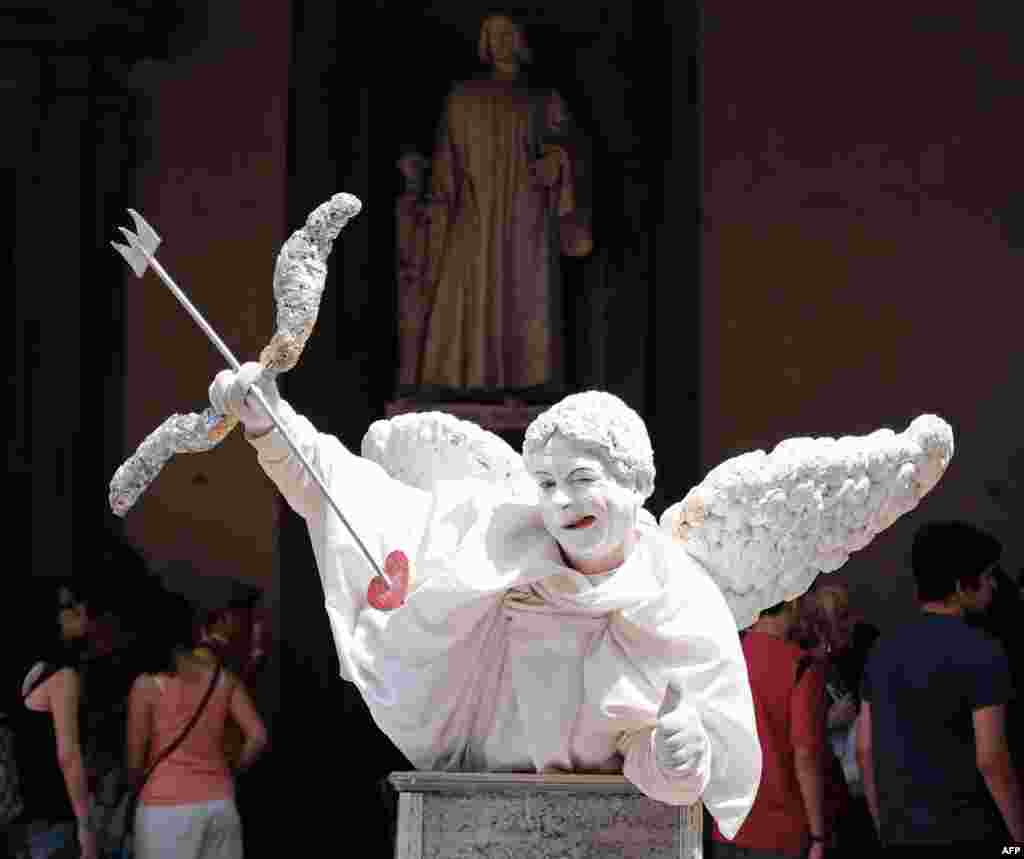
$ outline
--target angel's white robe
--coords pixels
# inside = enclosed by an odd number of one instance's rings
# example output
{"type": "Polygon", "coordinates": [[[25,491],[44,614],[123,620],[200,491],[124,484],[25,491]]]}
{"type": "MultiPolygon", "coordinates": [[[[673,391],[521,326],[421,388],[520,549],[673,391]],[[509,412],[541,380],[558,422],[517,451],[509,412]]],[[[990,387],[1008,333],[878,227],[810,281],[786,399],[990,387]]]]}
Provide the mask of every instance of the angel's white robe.
{"type": "Polygon", "coordinates": [[[409,557],[413,571],[407,603],[388,613],[368,606],[365,593],[374,571],[277,430],[251,440],[265,470],[291,505],[306,521],[317,561],[343,677],[357,685],[378,725],[418,769],[454,771],[621,772],[646,795],[669,804],[690,804],[701,798],[727,837],[733,837],[751,808],[760,779],[761,755],[748,677],[733,617],[717,587],[695,561],[667,536],[647,525],[627,562],[610,575],[591,580],[566,567],[535,506],[511,500],[507,493],[479,480],[442,483],[431,494],[391,479],[377,463],[352,454],[334,436],[322,434],[283,401],[278,412],[377,562],[397,548],[409,557]],[[655,763],[652,734],[669,679],[679,682],[684,700],[696,707],[710,739],[710,778],[703,783],[665,777],[655,763]]]}

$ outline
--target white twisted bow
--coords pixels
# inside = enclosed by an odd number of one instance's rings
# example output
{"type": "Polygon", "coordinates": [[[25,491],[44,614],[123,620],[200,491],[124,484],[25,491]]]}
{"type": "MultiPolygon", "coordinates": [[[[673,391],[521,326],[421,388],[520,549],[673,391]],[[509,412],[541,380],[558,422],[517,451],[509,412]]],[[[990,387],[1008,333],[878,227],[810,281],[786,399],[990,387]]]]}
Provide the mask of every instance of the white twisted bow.
{"type": "MultiPolygon", "coordinates": [[[[315,324],[327,275],[327,262],[334,240],[347,222],[361,210],[361,202],[351,194],[339,193],[312,211],[303,228],[294,232],[284,244],[277,258],[273,281],[273,287],[277,310],[277,331],[260,355],[260,362],[274,376],[295,366],[315,324]]],[[[110,483],[109,501],[112,511],[119,516],[125,516],[174,454],[200,452],[212,449],[231,432],[238,420],[207,407],[201,413],[173,414],[143,440],[134,454],[117,469],[110,483]]],[[[150,266],[171,290],[234,369],[239,369],[237,360],[153,256],[161,240],[154,230],[136,211],[128,209],[136,225],[136,233],[120,228],[130,245],[111,243],[124,257],[139,278],[150,266]]],[[[262,400],[262,393],[255,389],[251,392],[262,400]]]]}

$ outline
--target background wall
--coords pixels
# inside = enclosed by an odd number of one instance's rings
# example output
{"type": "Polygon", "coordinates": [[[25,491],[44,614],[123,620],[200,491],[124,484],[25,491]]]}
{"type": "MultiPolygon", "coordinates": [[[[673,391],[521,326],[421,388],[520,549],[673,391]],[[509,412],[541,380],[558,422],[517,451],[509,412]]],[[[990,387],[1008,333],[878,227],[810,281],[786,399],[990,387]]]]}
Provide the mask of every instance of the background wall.
{"type": "MultiPolygon", "coordinates": [[[[257,16],[242,2],[201,3],[169,0],[132,4],[48,1],[5,4],[0,13],[0,84],[8,126],[1,175],[15,226],[10,254],[8,477],[11,514],[7,548],[25,575],[95,577],[143,624],[149,607],[138,598],[137,572],[111,560],[110,543],[122,537],[139,549],[164,584],[209,607],[246,593],[236,582],[261,588],[273,632],[280,637],[277,543],[278,500],[239,433],[212,454],[175,457],[125,520],[115,519],[107,504],[107,485],[117,466],[172,412],[200,411],[207,404],[207,385],[225,363],[152,273],[138,281],[109,245],[118,225],[130,225],[126,207],[140,210],[164,238],[158,257],[242,361],[257,355],[275,329],[271,276],[276,251],[286,237],[285,206],[290,7],[287,2],[263,3],[257,16]]],[[[274,647],[254,694],[277,742],[285,738],[273,721],[281,698],[279,649],[274,647]]],[[[5,604],[4,641],[14,650],[29,627],[56,621],[25,610],[18,576],[5,604]]],[[[260,776],[274,764],[263,763],[247,778],[248,808],[259,807],[260,776]]],[[[258,841],[258,818],[250,828],[258,841]]]]}
{"type": "Polygon", "coordinates": [[[5,5],[0,22],[0,79],[12,121],[4,143],[3,181],[14,213],[11,253],[12,313],[8,316],[13,417],[8,425],[8,471],[17,486],[16,535],[40,574],[67,574],[88,561],[106,533],[124,533],[155,566],[186,559],[205,570],[266,586],[273,570],[276,509],[267,483],[239,466],[242,438],[230,438],[216,457],[176,457],[125,520],[114,519],[107,506],[107,483],[120,462],[171,413],[202,410],[209,380],[225,363],[154,275],[137,281],[110,247],[131,206],[141,211],[164,237],[159,258],[242,360],[258,353],[274,329],[269,285],[274,256],[285,235],[287,104],[290,33],[288,3],[271,4],[256,21],[245,18],[243,3],[206,4],[155,0],[127,12],[108,2],[66,3],[55,1],[5,5]],[[240,556],[230,547],[240,542],[251,547],[240,556]]]}
{"type": "Polygon", "coordinates": [[[1024,559],[1019,531],[1024,468],[1021,451],[1021,288],[1024,283],[1024,181],[1021,171],[1024,58],[1019,11],[998,3],[973,4],[944,15],[921,3],[845,6],[800,4],[799,12],[720,1],[705,9],[701,429],[701,459],[705,469],[742,450],[770,447],[787,436],[860,434],[886,425],[900,432],[918,413],[937,413],[953,425],[957,453],[934,495],[844,567],[862,606],[884,626],[896,622],[914,608],[906,558],[914,529],[928,519],[960,515],[991,529],[1003,539],[1013,572],[1024,559]]]}
{"type": "MultiPolygon", "coordinates": [[[[954,424],[958,450],[935,495],[844,568],[866,612],[885,627],[913,609],[904,556],[916,525],[937,516],[968,515],[1003,536],[1014,570],[1024,550],[1012,525],[1021,508],[1019,292],[1024,279],[1020,159],[1024,44],[1009,4],[982,1],[948,15],[922,3],[883,5],[761,7],[721,0],[703,13],[702,87],[696,82],[694,9],[617,1],[587,5],[514,3],[503,8],[526,19],[538,81],[559,88],[594,143],[595,231],[608,263],[601,279],[578,271],[574,325],[601,336],[585,341],[608,386],[644,413],[658,454],[659,481],[651,506],[658,513],[726,457],[795,435],[863,433],[885,425],[901,430],[919,412],[936,412],[954,424]],[[607,290],[600,313],[587,304],[595,283],[607,290]]],[[[1,177],[15,213],[11,331],[14,411],[7,436],[13,545],[37,576],[90,568],[98,535],[124,532],[159,569],[192,564],[206,576],[244,580],[264,589],[282,637],[276,669],[285,680],[264,698],[274,710],[289,697],[273,735],[286,750],[274,783],[300,783],[312,761],[354,788],[345,810],[374,830],[387,826],[378,779],[406,764],[376,729],[349,684],[340,683],[308,535],[263,476],[240,434],[212,453],[174,460],[127,519],[114,521],[106,507],[106,486],[115,468],[170,412],[202,409],[208,383],[224,363],[153,276],[136,281],[107,244],[129,205],[142,211],[165,238],[159,256],[241,360],[256,356],[273,331],[272,264],[281,244],[315,206],[340,189],[359,195],[365,208],[335,246],[318,327],[297,370],[283,378],[284,394],[316,423],[354,448],[391,395],[394,382],[394,200],[402,185],[394,162],[406,142],[428,147],[450,81],[472,74],[482,8],[468,2],[379,3],[356,21],[337,4],[281,0],[252,4],[152,0],[128,15],[109,2],[67,4],[55,0],[2,11],[2,83],[16,104],[1,177]]],[[[308,819],[333,820],[336,796],[312,799],[308,819]]]]}
{"type": "MultiPolygon", "coordinates": [[[[170,61],[144,63],[136,71],[153,107],[147,130],[147,159],[140,165],[137,207],[164,238],[158,258],[241,362],[255,359],[276,328],[271,279],[275,254],[290,231],[285,223],[286,149],[288,116],[289,4],[268,3],[253,17],[242,3],[228,0],[203,9],[206,36],[192,52],[170,61]]],[[[123,523],[126,536],[145,549],[156,564],[186,558],[210,575],[228,575],[266,588],[273,576],[277,511],[273,490],[259,470],[251,467],[252,452],[238,430],[211,455],[175,456],[123,523]]],[[[173,412],[201,411],[208,403],[206,389],[215,373],[228,365],[160,281],[151,275],[125,289],[125,440],[135,445],[173,412]]]]}

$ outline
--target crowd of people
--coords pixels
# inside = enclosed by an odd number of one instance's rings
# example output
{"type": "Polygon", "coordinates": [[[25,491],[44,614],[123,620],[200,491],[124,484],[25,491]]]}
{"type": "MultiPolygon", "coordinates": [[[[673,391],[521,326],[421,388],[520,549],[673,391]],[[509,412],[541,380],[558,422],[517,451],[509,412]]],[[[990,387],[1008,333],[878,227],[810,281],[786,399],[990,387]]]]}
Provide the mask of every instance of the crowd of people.
{"type": "Polygon", "coordinates": [[[801,599],[769,608],[741,637],[754,699],[764,763],[760,787],[749,817],[731,842],[711,826],[708,854],[714,859],[894,855],[967,856],[978,845],[1007,846],[1024,841],[1021,721],[1017,696],[1022,680],[1021,585],[1000,566],[1002,547],[993,536],[963,521],[927,523],[915,535],[911,564],[921,616],[884,634],[854,609],[847,584],[824,575],[801,599]]]}
{"type": "MultiPolygon", "coordinates": [[[[756,712],[764,768],[753,808],[734,839],[726,839],[712,823],[706,848],[712,859],[908,855],[917,847],[961,856],[968,843],[1012,844],[1024,839],[1021,718],[1017,694],[1022,682],[1021,585],[1000,566],[1001,546],[992,536],[962,521],[925,524],[915,536],[911,563],[921,612],[918,618],[884,634],[856,611],[845,582],[824,575],[801,599],[772,607],[740,635],[756,712]]],[[[142,573],[124,604],[135,605],[136,616],[78,579],[41,581],[34,611],[24,611],[20,645],[7,654],[0,718],[0,818],[7,835],[7,855],[21,859],[68,856],[117,857],[130,831],[136,857],[242,857],[242,824],[235,798],[235,775],[253,764],[267,743],[267,732],[248,688],[263,654],[236,605],[202,613],[142,573]]]]}
{"type": "Polygon", "coordinates": [[[19,636],[4,660],[0,755],[0,821],[3,825],[0,853],[19,859],[66,857],[105,859],[129,854],[139,858],[242,857],[242,825],[235,799],[235,777],[253,764],[267,745],[267,732],[249,690],[263,653],[244,622],[253,616],[243,605],[226,605],[202,612],[184,597],[164,588],[132,550],[119,544],[111,559],[123,576],[114,586],[86,576],[32,581],[36,591],[20,604],[19,636]]]}

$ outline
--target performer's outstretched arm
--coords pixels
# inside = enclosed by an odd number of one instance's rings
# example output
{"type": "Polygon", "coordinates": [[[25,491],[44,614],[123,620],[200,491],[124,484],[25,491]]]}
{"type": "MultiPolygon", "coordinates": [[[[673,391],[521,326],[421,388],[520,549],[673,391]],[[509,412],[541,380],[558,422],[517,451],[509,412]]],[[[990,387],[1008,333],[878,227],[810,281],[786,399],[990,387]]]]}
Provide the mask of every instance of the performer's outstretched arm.
{"type": "Polygon", "coordinates": [[[221,412],[239,417],[245,427],[247,438],[258,451],[260,463],[294,510],[311,524],[322,520],[326,500],[320,488],[260,406],[245,396],[252,384],[258,384],[265,398],[306,458],[325,483],[347,518],[372,526],[364,539],[368,539],[389,522],[421,520],[429,508],[429,494],[391,479],[380,466],[350,452],[336,437],[318,432],[306,418],[297,414],[287,402],[281,399],[274,380],[264,374],[261,365],[249,362],[236,374],[228,370],[220,372],[210,387],[210,403],[221,412]]]}

